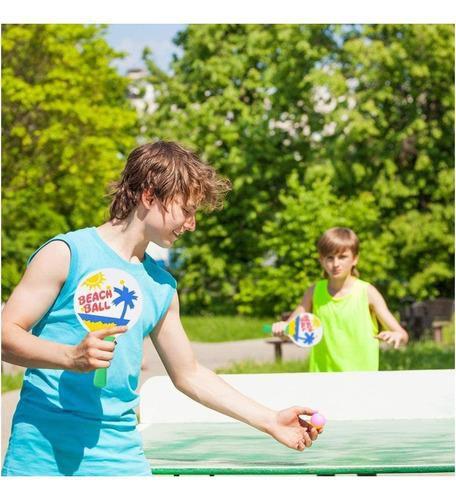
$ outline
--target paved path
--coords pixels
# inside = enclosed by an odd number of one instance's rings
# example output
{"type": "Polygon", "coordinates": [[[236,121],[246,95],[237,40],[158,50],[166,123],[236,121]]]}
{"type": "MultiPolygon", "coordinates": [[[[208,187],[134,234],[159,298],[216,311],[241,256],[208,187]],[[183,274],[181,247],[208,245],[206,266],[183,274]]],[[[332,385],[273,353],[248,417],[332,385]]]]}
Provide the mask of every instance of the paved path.
{"type": "MultiPolygon", "coordinates": [[[[274,362],[274,347],[260,338],[259,340],[247,340],[234,342],[206,343],[192,342],[192,346],[196,356],[200,363],[213,370],[226,367],[235,362],[249,359],[258,362],[274,362]]],[[[19,397],[19,391],[10,391],[2,395],[2,425],[1,464],[3,461],[10,434],[11,422],[19,397]]],[[[146,340],[144,347],[146,361],[141,372],[140,386],[150,377],[156,375],[165,375],[166,372],[151,342],[146,340]]],[[[293,343],[283,345],[283,360],[304,359],[308,356],[309,349],[296,347],[293,343]]]]}

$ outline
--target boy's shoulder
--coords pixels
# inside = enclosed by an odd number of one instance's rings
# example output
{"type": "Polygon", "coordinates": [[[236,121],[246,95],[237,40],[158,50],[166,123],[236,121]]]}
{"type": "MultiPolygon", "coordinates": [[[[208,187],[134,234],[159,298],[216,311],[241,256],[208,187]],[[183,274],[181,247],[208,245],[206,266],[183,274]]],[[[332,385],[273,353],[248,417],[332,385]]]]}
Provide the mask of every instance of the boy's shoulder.
{"type": "Polygon", "coordinates": [[[356,281],[357,285],[369,291],[370,290],[375,289],[375,287],[370,283],[359,278],[357,278],[356,281]]]}
{"type": "Polygon", "coordinates": [[[77,229],[63,233],[60,236],[77,239],[78,238],[82,237],[86,237],[89,235],[93,234],[96,229],[95,227],[86,227],[78,229],[77,229]]]}
{"type": "Polygon", "coordinates": [[[74,245],[82,238],[80,237],[86,238],[91,229],[92,228],[85,228],[73,231],[69,231],[65,233],[59,233],[40,244],[31,254],[27,260],[27,267],[39,252],[45,249],[47,257],[57,256],[64,248],[68,249],[64,252],[70,255],[74,250],[74,245]]]}
{"type": "Polygon", "coordinates": [[[366,289],[369,301],[371,303],[383,298],[383,296],[381,292],[373,285],[367,282],[365,282],[366,286],[366,289]]]}
{"type": "Polygon", "coordinates": [[[377,289],[370,283],[357,277],[356,276],[356,280],[354,283],[354,289],[355,293],[359,293],[366,294],[370,303],[371,300],[373,295],[377,293],[378,293],[377,289]]]}
{"type": "Polygon", "coordinates": [[[57,234],[48,240],[45,244],[54,241],[77,242],[85,239],[91,236],[94,230],[94,227],[86,227],[82,228],[57,234]]]}

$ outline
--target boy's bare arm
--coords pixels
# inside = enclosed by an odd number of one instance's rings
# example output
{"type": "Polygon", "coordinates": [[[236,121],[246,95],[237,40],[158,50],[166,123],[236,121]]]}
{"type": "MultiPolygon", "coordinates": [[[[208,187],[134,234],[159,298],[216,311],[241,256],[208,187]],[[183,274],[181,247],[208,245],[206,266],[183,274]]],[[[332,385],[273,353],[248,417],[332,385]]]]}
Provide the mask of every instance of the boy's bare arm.
{"type": "Polygon", "coordinates": [[[289,322],[295,318],[300,314],[307,312],[312,312],[312,301],[314,288],[314,284],[307,289],[302,298],[300,304],[296,308],[291,314],[286,322],[289,322]]]}
{"type": "Polygon", "coordinates": [[[302,450],[310,445],[317,436],[315,429],[307,430],[298,423],[297,415],[301,413],[310,413],[314,411],[304,407],[293,407],[281,412],[277,412],[258,403],[239,392],[210,370],[199,364],[195,358],[192,348],[180,320],[178,298],[176,294],[169,309],[150,336],[165,367],[176,388],[191,398],[205,406],[241,421],[269,434],[283,444],[295,449],[302,450]]]}
{"type": "Polygon", "coordinates": [[[302,313],[303,312],[307,312],[311,314],[313,306],[312,300],[313,302],[313,296],[315,285],[311,285],[306,291],[304,295],[300,305],[303,309],[302,313]]]}
{"type": "Polygon", "coordinates": [[[105,336],[113,334],[112,329],[94,332],[87,337],[77,346],[71,346],[42,339],[30,333],[31,329],[49,309],[56,299],[67,277],[71,258],[68,246],[63,241],[53,241],[45,246],[36,254],[27,268],[20,282],[14,290],[2,311],[2,359],[7,362],[21,366],[33,368],[46,368],[65,369],[77,371],[88,371],[98,368],[109,366],[109,362],[112,358],[113,343],[102,340],[105,336]]]}
{"type": "Polygon", "coordinates": [[[299,315],[305,312],[312,312],[312,299],[313,297],[314,285],[310,286],[304,294],[302,299],[300,303],[290,315],[286,321],[281,321],[273,323],[272,327],[272,331],[274,335],[279,336],[284,336],[284,334],[287,324],[299,315]]]}
{"type": "Polygon", "coordinates": [[[393,344],[396,349],[402,344],[405,345],[408,341],[408,333],[402,327],[390,311],[381,293],[373,286],[369,285],[367,290],[369,303],[378,319],[383,327],[387,329],[382,331],[376,336],[381,340],[385,341],[390,344],[393,344]]]}

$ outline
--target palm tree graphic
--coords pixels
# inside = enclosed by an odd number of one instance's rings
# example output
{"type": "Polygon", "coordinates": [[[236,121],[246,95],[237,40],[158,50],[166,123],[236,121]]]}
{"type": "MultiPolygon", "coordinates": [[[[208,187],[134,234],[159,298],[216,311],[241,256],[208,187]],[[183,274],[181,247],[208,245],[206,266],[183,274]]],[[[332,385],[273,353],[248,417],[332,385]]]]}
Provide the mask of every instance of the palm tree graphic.
{"type": "Polygon", "coordinates": [[[117,306],[123,302],[124,304],[123,310],[120,319],[123,320],[128,308],[134,309],[135,305],[134,305],[133,301],[139,299],[136,295],[134,290],[130,291],[124,284],[122,289],[114,287],[114,291],[118,294],[117,298],[112,301],[113,305],[117,306]]]}

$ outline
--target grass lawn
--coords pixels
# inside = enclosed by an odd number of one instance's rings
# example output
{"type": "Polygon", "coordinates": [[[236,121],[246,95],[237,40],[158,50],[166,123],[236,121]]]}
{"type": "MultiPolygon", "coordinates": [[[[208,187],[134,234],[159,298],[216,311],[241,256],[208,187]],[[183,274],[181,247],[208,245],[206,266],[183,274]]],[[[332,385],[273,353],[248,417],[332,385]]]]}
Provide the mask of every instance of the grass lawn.
{"type": "Polygon", "coordinates": [[[215,373],[232,374],[248,374],[271,373],[293,373],[308,372],[308,360],[294,360],[270,363],[258,363],[252,360],[245,360],[245,361],[234,363],[224,368],[217,369],[215,373]]]}
{"type": "Polygon", "coordinates": [[[455,369],[455,349],[454,345],[437,344],[432,341],[425,341],[423,342],[411,342],[404,348],[399,350],[389,349],[381,352],[380,359],[380,370],[408,370],[431,369],[455,369]]]}
{"type": "MultiPolygon", "coordinates": [[[[399,350],[389,349],[380,351],[380,371],[399,370],[440,369],[455,369],[455,352],[454,345],[439,345],[432,342],[428,341],[426,342],[412,342],[405,348],[399,350]]],[[[257,363],[251,360],[247,360],[242,362],[234,364],[218,369],[216,373],[237,374],[260,373],[277,373],[308,372],[308,360],[285,361],[281,363],[257,363]]]]}
{"type": "Polygon", "coordinates": [[[265,338],[265,334],[262,332],[262,328],[265,323],[271,323],[276,320],[269,318],[252,318],[240,316],[183,316],[182,319],[183,326],[191,341],[204,342],[220,342],[235,341],[260,338],[265,338]]]}

